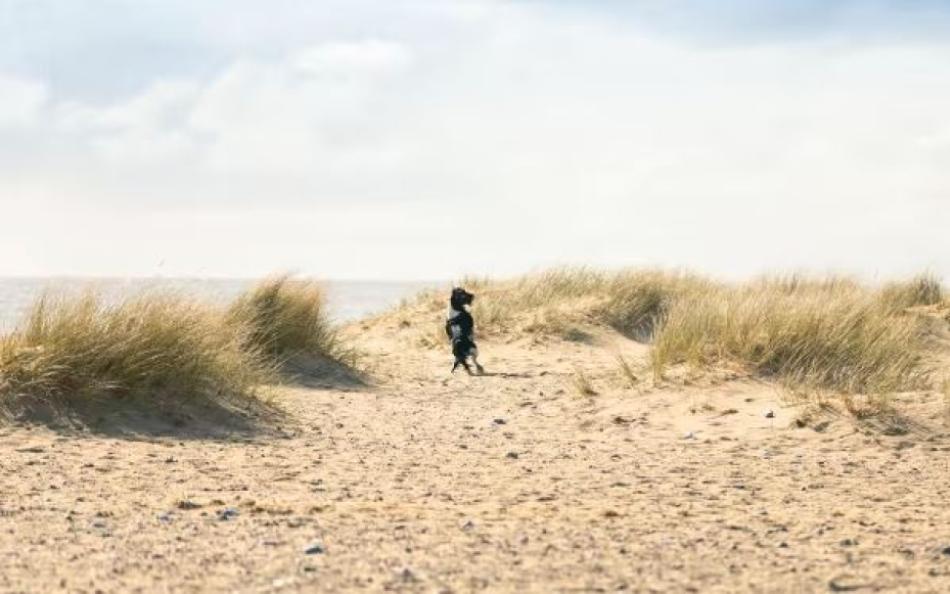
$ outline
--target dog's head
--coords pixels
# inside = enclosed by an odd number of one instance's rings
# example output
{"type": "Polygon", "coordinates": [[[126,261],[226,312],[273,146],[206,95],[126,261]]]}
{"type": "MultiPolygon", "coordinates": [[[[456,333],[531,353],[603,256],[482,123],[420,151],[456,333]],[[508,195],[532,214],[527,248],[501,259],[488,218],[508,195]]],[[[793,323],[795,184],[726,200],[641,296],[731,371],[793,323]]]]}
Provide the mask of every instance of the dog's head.
{"type": "Polygon", "coordinates": [[[461,311],[466,305],[470,305],[476,296],[460,287],[457,287],[453,289],[450,299],[450,303],[453,309],[461,311]]]}

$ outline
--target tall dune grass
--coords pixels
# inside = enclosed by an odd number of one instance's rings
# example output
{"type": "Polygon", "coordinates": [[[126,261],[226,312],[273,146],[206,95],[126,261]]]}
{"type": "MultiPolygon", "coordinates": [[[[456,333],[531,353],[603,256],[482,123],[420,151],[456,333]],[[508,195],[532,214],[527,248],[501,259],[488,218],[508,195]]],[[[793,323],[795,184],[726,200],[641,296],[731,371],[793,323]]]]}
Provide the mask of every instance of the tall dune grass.
{"type": "Polygon", "coordinates": [[[907,281],[893,282],[884,285],[880,292],[880,298],[882,303],[895,309],[905,309],[916,306],[928,306],[940,304],[944,298],[944,293],[940,280],[932,274],[921,274],[907,281]]]}
{"type": "Polygon", "coordinates": [[[496,282],[468,278],[461,283],[477,294],[473,309],[481,331],[487,334],[507,332],[515,328],[531,332],[568,335],[574,324],[587,323],[606,324],[621,332],[646,340],[657,321],[677,298],[687,293],[704,291],[713,286],[712,282],[690,274],[653,270],[633,270],[611,273],[582,268],[563,268],[526,276],[510,281],[496,282]]]}
{"type": "Polygon", "coordinates": [[[691,274],[649,270],[645,271],[627,271],[618,273],[610,277],[606,287],[604,301],[592,311],[594,318],[623,333],[641,340],[649,339],[658,323],[664,319],[673,305],[687,297],[713,293],[719,289],[719,285],[713,282],[691,274]]]}
{"type": "Polygon", "coordinates": [[[882,304],[878,295],[852,286],[833,283],[795,286],[767,282],[691,296],[677,302],[656,330],[651,360],[658,377],[669,364],[686,362],[698,366],[723,361],[737,362],[762,375],[775,377],[794,385],[854,392],[878,393],[919,387],[927,375],[923,363],[924,345],[921,321],[913,316],[898,315],[882,304]]]}
{"type": "Polygon", "coordinates": [[[234,301],[227,313],[227,319],[236,327],[247,327],[248,348],[261,350],[277,361],[299,354],[323,356],[336,359],[346,358],[350,353],[342,347],[336,331],[327,316],[323,291],[319,285],[313,281],[297,280],[285,275],[265,279],[234,301]]]}
{"type": "MultiPolygon", "coordinates": [[[[568,338],[585,335],[577,326],[607,326],[641,341],[653,342],[652,362],[656,376],[661,376],[668,367],[682,362],[704,367],[725,361],[794,385],[853,392],[887,392],[921,386],[928,374],[921,318],[906,311],[914,306],[936,304],[944,298],[939,280],[927,274],[876,289],[844,276],[817,278],[800,275],[763,277],[740,284],[728,284],[685,273],[650,270],[629,270],[610,273],[583,269],[560,269],[506,281],[468,280],[463,283],[478,295],[473,309],[480,335],[548,334],[568,338]]],[[[446,295],[430,294],[425,299],[433,311],[443,309],[446,295]]]]}
{"type": "Polygon", "coordinates": [[[0,398],[21,395],[45,398],[80,398],[105,395],[132,396],[166,395],[177,398],[190,399],[249,393],[255,385],[274,379],[274,368],[259,349],[247,347],[247,328],[229,323],[218,310],[193,300],[171,294],[146,294],[111,303],[94,293],[76,297],[44,297],[39,299],[18,329],[0,339],[0,398]]]}

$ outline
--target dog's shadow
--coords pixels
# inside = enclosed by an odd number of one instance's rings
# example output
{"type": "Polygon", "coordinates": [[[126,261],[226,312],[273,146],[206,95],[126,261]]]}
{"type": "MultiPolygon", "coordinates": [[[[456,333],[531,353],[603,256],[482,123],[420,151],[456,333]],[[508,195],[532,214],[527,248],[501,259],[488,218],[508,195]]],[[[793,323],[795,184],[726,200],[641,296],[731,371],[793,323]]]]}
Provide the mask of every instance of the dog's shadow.
{"type": "Polygon", "coordinates": [[[282,362],[279,370],[284,380],[292,385],[309,388],[322,389],[332,389],[348,391],[357,391],[370,387],[370,381],[366,373],[343,362],[324,357],[305,355],[295,355],[282,362]]]}
{"type": "Polygon", "coordinates": [[[490,377],[513,378],[527,379],[536,377],[536,375],[523,372],[483,372],[474,374],[474,377],[490,377]]]}

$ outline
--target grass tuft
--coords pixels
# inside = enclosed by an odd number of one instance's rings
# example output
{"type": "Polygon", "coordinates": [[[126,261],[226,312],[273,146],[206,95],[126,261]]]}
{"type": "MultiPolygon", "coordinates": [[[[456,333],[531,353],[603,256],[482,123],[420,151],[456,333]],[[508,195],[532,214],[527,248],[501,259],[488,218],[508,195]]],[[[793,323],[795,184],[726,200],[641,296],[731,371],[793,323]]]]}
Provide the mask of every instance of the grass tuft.
{"type": "Polygon", "coordinates": [[[880,297],[883,304],[898,310],[902,310],[917,306],[928,306],[940,304],[944,298],[944,294],[941,282],[938,278],[930,274],[921,274],[907,281],[887,283],[881,290],[880,297]]]}
{"type": "Polygon", "coordinates": [[[657,331],[651,359],[657,376],[670,364],[685,363],[700,366],[723,360],[739,361],[761,375],[773,376],[793,385],[834,389],[845,392],[886,392],[919,387],[927,375],[923,365],[923,335],[921,321],[913,316],[900,316],[881,304],[878,294],[849,285],[831,282],[805,284],[761,281],[750,285],[690,296],[675,303],[657,331]]]}
{"type": "Polygon", "coordinates": [[[44,297],[38,300],[18,329],[0,339],[0,398],[30,396],[48,399],[83,398],[93,396],[142,396],[165,395],[176,398],[195,399],[251,393],[256,385],[274,379],[274,368],[258,349],[247,347],[247,328],[227,323],[219,311],[198,302],[172,294],[142,294],[117,302],[110,302],[93,293],[70,297],[44,297]]]}
{"type": "Polygon", "coordinates": [[[618,367],[622,376],[626,379],[630,387],[637,387],[640,381],[638,377],[629,362],[620,353],[617,356],[618,367]]]}
{"type": "Polygon", "coordinates": [[[267,278],[236,299],[227,312],[227,319],[236,327],[246,327],[250,330],[246,335],[249,349],[260,350],[280,362],[293,355],[314,355],[343,360],[349,353],[342,348],[335,329],[326,315],[325,300],[321,287],[313,281],[296,280],[286,275],[267,278]]]}
{"type": "Polygon", "coordinates": [[[598,393],[594,388],[592,382],[588,376],[581,368],[577,367],[572,378],[573,385],[578,394],[583,396],[592,397],[598,395],[598,393]]]}
{"type": "Polygon", "coordinates": [[[716,285],[711,282],[692,275],[647,270],[649,271],[627,271],[616,274],[604,285],[604,301],[592,311],[595,319],[626,335],[642,341],[650,339],[657,325],[664,317],[675,302],[689,295],[703,294],[715,290],[716,285]]]}

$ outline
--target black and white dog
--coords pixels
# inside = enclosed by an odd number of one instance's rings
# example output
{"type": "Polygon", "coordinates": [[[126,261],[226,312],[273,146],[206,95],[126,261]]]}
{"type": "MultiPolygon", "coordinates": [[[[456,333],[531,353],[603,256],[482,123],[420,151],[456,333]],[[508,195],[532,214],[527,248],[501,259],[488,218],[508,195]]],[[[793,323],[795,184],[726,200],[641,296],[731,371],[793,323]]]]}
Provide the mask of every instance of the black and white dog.
{"type": "Polygon", "coordinates": [[[474,320],[468,308],[471,304],[475,296],[460,287],[455,287],[452,292],[450,299],[450,305],[445,328],[446,332],[452,343],[452,349],[455,360],[452,369],[453,374],[461,364],[471,376],[472,370],[467,361],[470,356],[479,374],[484,373],[484,369],[477,361],[478,352],[474,339],[474,320]]]}

